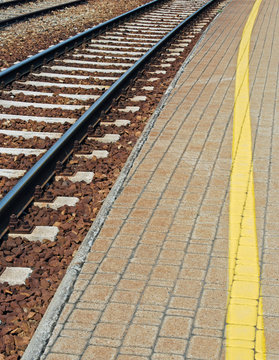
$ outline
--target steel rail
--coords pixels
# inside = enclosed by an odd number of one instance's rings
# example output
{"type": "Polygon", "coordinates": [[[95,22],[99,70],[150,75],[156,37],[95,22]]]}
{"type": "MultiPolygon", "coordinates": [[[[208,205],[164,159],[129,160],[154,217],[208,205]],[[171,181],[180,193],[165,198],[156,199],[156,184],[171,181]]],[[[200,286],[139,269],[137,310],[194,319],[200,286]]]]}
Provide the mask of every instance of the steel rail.
{"type": "Polygon", "coordinates": [[[107,21],[100,24],[90,29],[86,30],[81,33],[74,36],[41,52],[6,69],[0,72],[0,85],[3,87],[7,85],[13,81],[27,74],[31,71],[58,57],[66,52],[71,50],[96,36],[110,28],[129,18],[158,4],[170,0],[153,0],[153,1],[134,9],[127,12],[107,21]]]}
{"type": "Polygon", "coordinates": [[[34,190],[36,185],[44,186],[54,174],[57,161],[63,162],[72,154],[73,145],[75,140],[81,141],[86,135],[89,124],[94,126],[99,122],[98,117],[103,110],[108,108],[112,102],[138,73],[150,59],[178,33],[183,28],[195,19],[212,4],[219,0],[211,0],[194,13],[188,17],[165,36],[145,54],[129,69],[100,97],[61,137],[24,176],[19,181],[15,186],[0,202],[0,217],[1,221],[0,228],[0,237],[7,231],[10,215],[15,214],[20,215],[33,199],[34,190]]]}
{"type": "Polygon", "coordinates": [[[67,2],[45,8],[40,9],[27,13],[23,14],[3,20],[0,21],[0,28],[5,27],[11,24],[33,17],[37,16],[42,15],[51,11],[56,10],[63,8],[67,6],[72,6],[87,1],[85,0],[73,0],[68,2],[67,2]]]}

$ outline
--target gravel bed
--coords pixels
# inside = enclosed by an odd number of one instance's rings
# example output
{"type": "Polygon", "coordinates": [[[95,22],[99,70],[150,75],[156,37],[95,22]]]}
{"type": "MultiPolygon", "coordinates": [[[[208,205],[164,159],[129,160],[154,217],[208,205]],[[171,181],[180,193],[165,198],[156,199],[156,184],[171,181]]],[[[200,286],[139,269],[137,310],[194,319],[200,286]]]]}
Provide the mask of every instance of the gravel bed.
{"type": "Polygon", "coordinates": [[[67,1],[63,0],[39,0],[28,3],[16,4],[14,5],[1,10],[0,15],[0,20],[6,20],[16,16],[18,16],[43,9],[65,3],[67,1]]]}
{"type": "Polygon", "coordinates": [[[98,24],[121,14],[146,3],[150,2],[150,0],[89,0],[87,3],[61,10],[54,11],[50,14],[42,16],[12,25],[4,30],[0,31],[0,71],[14,64],[15,62],[24,60],[27,56],[36,54],[40,50],[46,49],[51,45],[57,44],[59,41],[64,40],[98,24]]]}

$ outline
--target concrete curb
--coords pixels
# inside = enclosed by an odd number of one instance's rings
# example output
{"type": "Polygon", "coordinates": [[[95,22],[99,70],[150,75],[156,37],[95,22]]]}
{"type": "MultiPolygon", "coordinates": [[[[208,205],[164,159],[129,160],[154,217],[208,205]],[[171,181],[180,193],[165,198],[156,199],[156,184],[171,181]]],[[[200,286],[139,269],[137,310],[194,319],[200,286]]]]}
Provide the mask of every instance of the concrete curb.
{"type": "Polygon", "coordinates": [[[102,206],[97,216],[88,233],[80,246],[78,251],[69,266],[66,273],[49,305],[32,338],[22,357],[22,360],[39,360],[44,351],[51,336],[54,328],[65,305],[70,296],[88,253],[103,225],[114,202],[122,191],[123,186],[134,163],[158,117],[164,108],[171,93],[185,68],[194,55],[200,43],[203,39],[208,30],[212,26],[219,13],[210,24],[206,30],[202,35],[178,71],[159,103],[157,107],[144,129],[114,185],[102,206]]]}

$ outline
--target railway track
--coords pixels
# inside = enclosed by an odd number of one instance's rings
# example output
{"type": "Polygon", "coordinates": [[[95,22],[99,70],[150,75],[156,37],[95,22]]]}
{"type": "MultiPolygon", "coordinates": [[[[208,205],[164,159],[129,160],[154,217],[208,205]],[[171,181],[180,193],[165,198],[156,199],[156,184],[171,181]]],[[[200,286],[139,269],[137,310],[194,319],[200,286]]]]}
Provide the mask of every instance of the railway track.
{"type": "Polygon", "coordinates": [[[89,30],[84,34],[85,39],[78,38],[51,49],[38,59],[25,62],[22,71],[25,75],[20,77],[18,64],[0,74],[2,85],[0,108],[0,128],[1,150],[0,157],[1,211],[3,240],[0,250],[1,265],[0,270],[0,296],[3,300],[0,306],[0,329],[3,341],[0,351],[10,356],[21,356],[37,324],[44,312],[78,246],[84,237],[138,138],[148,118],[152,113],[171,80],[203,31],[224,4],[215,1],[205,6],[205,1],[186,2],[182,0],[153,2],[152,8],[142,7],[139,16],[130,12],[126,17],[117,19],[117,27],[112,20],[94,30],[89,30]],[[25,278],[8,282],[8,274],[19,271],[25,278]],[[180,31],[172,31],[188,17],[192,18],[181,26],[180,31]],[[61,55],[47,62],[43,57],[49,58],[59,51],[61,55]],[[168,42],[161,42],[169,34],[168,42]],[[64,53],[66,47],[73,49],[64,53]],[[80,43],[77,48],[71,43],[80,43]],[[13,212],[22,214],[10,216],[13,212]],[[197,12],[202,6],[204,11],[197,12]],[[10,228],[7,234],[7,222],[10,228]]]}
{"type": "MultiPolygon", "coordinates": [[[[70,138],[71,142],[80,141],[92,120],[92,115],[96,117],[109,106],[112,99],[114,106],[122,90],[147,61],[155,51],[163,45],[161,38],[167,34],[174,35],[173,29],[185,18],[194,13],[205,2],[201,1],[191,7],[182,0],[171,2],[174,8],[170,9],[168,1],[151,14],[142,14],[136,21],[132,19],[120,24],[117,28],[107,29],[108,26],[115,25],[113,20],[95,29],[84,32],[84,36],[77,36],[36,56],[2,72],[0,79],[3,86],[0,103],[0,117],[1,121],[0,136],[2,146],[0,150],[0,173],[4,178],[2,196],[10,190],[12,184],[24,182],[24,188],[17,196],[13,196],[13,203],[9,202],[9,207],[13,206],[12,210],[19,214],[24,206],[25,191],[30,192],[30,185],[25,185],[27,175],[18,181],[34,165],[41,164],[38,160],[43,157],[48,166],[53,167],[45,157],[47,150],[61,153],[66,139],[70,138]],[[166,9],[169,13],[169,20],[165,18],[161,25],[166,9]],[[79,127],[86,127],[84,133],[78,135],[79,127]],[[28,73],[27,78],[15,79],[28,73]],[[82,46],[76,47],[78,40],[82,46]],[[39,67],[36,71],[31,71],[35,67],[39,67]],[[62,141],[56,141],[63,135],[62,141]],[[72,46],[71,52],[66,50],[72,46]]],[[[169,56],[150,77],[149,84],[157,80],[159,74],[165,74],[168,67],[172,68],[172,63],[189,44],[195,35],[190,33],[169,56]]],[[[45,165],[42,169],[44,174],[43,180],[37,179],[37,185],[44,185],[50,175],[45,165]]],[[[142,94],[141,98],[136,98],[131,101],[135,106],[128,111],[132,113],[137,108],[136,104],[146,100],[147,96],[142,94]]],[[[58,154],[54,160],[65,162],[65,157],[58,154]]],[[[5,221],[1,221],[0,234],[3,234],[5,221]]],[[[1,206],[0,211],[3,220],[6,213],[1,206]]],[[[53,165],[54,153],[50,159],[53,165]]],[[[118,17],[118,22],[126,18],[118,17]]],[[[149,8],[143,5],[140,10],[149,8]]],[[[155,0],[150,6],[158,4],[155,0]]],[[[28,194],[26,204],[30,200],[28,194]]],[[[43,176],[41,169],[39,177],[43,176]]],[[[131,16],[131,11],[126,17],[131,16]]],[[[69,156],[72,149],[68,150],[69,156]]]]}
{"type": "Polygon", "coordinates": [[[86,0],[73,0],[69,1],[61,0],[28,0],[13,0],[11,1],[6,1],[0,2],[0,7],[1,11],[0,16],[0,28],[2,28],[17,22],[29,19],[29,18],[42,15],[50,12],[55,10],[62,9],[68,6],[74,6],[80,4],[86,0]]]}

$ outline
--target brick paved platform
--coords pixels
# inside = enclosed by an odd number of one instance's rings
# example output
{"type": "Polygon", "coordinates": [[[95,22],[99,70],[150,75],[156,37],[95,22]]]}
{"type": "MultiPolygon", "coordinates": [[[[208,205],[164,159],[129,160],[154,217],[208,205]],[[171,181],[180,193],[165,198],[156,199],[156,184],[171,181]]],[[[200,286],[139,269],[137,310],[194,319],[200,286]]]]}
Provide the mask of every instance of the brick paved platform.
{"type": "MultiPolygon", "coordinates": [[[[179,79],[130,172],[122,192],[115,202],[100,232],[93,245],[76,283],[71,297],[65,306],[45,353],[44,360],[142,360],[225,359],[225,331],[228,277],[229,181],[230,176],[236,59],[243,28],[254,3],[253,1],[232,0],[208,30],[179,79]]],[[[250,72],[251,106],[257,227],[262,275],[262,288],[267,359],[279,360],[279,236],[279,193],[278,188],[279,152],[278,91],[279,40],[278,1],[270,0],[262,2],[252,35],[250,51],[250,72]]]]}

